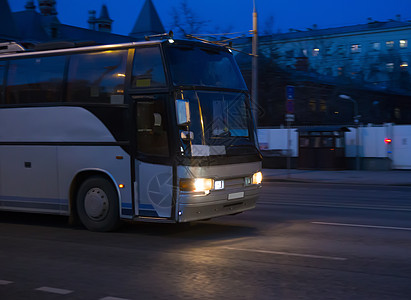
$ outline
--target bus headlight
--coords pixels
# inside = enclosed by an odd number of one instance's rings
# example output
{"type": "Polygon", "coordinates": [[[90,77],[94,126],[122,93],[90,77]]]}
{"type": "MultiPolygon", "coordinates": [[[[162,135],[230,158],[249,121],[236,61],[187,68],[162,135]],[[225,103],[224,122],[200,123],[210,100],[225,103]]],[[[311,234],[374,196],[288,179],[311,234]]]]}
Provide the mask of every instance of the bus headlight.
{"type": "Polygon", "coordinates": [[[262,172],[256,172],[258,173],[254,173],[251,177],[246,177],[245,180],[245,185],[248,186],[253,185],[257,185],[262,183],[262,172]]]}
{"type": "Polygon", "coordinates": [[[258,173],[254,173],[252,177],[252,184],[261,184],[262,182],[262,177],[263,179],[262,172],[256,172],[258,173]]]}
{"type": "Polygon", "coordinates": [[[180,179],[180,190],[183,191],[204,192],[206,192],[212,190],[214,186],[214,181],[213,179],[203,178],[193,178],[191,179],[180,179]]]}
{"type": "Polygon", "coordinates": [[[214,190],[220,190],[224,189],[224,180],[218,180],[214,181],[214,190]]]}
{"type": "Polygon", "coordinates": [[[194,181],[194,187],[195,187],[194,191],[197,192],[208,191],[212,189],[214,184],[213,180],[211,179],[200,178],[196,178],[194,181]]]}

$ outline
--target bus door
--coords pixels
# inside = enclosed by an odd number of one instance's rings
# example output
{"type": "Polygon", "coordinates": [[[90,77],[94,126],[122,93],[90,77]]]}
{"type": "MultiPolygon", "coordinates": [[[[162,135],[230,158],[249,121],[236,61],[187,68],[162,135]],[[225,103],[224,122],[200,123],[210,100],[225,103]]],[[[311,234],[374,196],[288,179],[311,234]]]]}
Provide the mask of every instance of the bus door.
{"type": "Polygon", "coordinates": [[[135,199],[136,215],[143,217],[152,217],[169,218],[172,216],[173,190],[173,169],[170,160],[170,129],[166,106],[167,95],[145,96],[136,95],[131,97],[134,104],[135,122],[136,126],[135,147],[135,180],[136,184],[135,193],[135,199]]]}

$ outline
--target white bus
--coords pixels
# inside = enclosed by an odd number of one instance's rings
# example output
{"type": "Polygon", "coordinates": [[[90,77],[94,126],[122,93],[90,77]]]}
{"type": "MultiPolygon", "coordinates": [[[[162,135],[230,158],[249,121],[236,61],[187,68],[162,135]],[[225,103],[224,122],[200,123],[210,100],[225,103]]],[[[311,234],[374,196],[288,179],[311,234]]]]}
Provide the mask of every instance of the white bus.
{"type": "Polygon", "coordinates": [[[0,44],[0,210],[67,215],[73,220],[80,220],[86,228],[96,231],[108,231],[116,229],[122,220],[147,220],[169,222],[188,222],[239,213],[254,208],[261,186],[261,155],[258,149],[250,106],[250,96],[233,55],[226,48],[204,43],[168,40],[97,46],[75,47],[47,50],[26,50],[14,43],[0,44]]]}

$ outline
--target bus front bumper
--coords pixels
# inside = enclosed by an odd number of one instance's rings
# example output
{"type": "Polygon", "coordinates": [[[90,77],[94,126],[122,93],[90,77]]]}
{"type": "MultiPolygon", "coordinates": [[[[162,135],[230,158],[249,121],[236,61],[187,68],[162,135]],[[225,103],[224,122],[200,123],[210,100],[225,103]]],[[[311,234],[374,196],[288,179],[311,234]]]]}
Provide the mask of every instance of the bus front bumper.
{"type": "MultiPolygon", "coordinates": [[[[181,195],[179,208],[177,212],[177,222],[184,222],[197,221],[228,215],[236,214],[255,208],[261,186],[255,187],[255,188],[243,190],[244,196],[229,200],[229,193],[221,193],[221,192],[204,196],[188,195],[190,194],[181,195]]],[[[241,195],[242,192],[235,193],[241,195]]]]}

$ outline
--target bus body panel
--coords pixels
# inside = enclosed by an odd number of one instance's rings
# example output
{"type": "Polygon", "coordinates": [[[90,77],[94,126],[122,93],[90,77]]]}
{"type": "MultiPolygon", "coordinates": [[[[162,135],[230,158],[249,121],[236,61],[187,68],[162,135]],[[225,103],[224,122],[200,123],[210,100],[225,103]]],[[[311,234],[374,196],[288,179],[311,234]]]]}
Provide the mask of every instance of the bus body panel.
{"type": "Polygon", "coordinates": [[[67,146],[65,147],[59,147],[58,153],[59,157],[59,184],[61,188],[61,192],[60,196],[68,203],[71,185],[76,176],[83,172],[90,172],[104,174],[108,176],[114,184],[119,197],[120,217],[130,219],[133,217],[132,202],[132,191],[134,187],[130,179],[130,160],[129,156],[121,147],[115,146],[112,147],[108,146],[77,146],[73,147],[67,146]],[[125,187],[119,188],[120,183],[125,187]]]}
{"type": "Polygon", "coordinates": [[[172,166],[146,163],[136,160],[136,178],[138,178],[138,195],[135,206],[138,210],[138,216],[152,217],[170,218],[172,210],[173,184],[173,171],[172,166]]]}
{"type": "Polygon", "coordinates": [[[82,107],[69,107],[61,106],[57,107],[8,108],[0,109],[0,173],[1,178],[0,195],[0,209],[69,214],[69,207],[70,187],[75,176],[81,172],[88,171],[100,172],[109,175],[119,192],[120,210],[121,217],[132,218],[132,184],[130,180],[130,156],[116,142],[109,130],[97,117],[82,107]],[[125,186],[121,189],[117,188],[120,183],[125,186]]]}
{"type": "Polygon", "coordinates": [[[57,106],[53,107],[33,107],[11,108],[4,108],[0,109],[0,141],[3,143],[13,142],[26,143],[26,144],[35,142],[42,143],[76,143],[83,142],[87,143],[100,142],[116,142],[109,130],[98,118],[86,109],[81,107],[63,106],[57,106]]]}
{"type": "Polygon", "coordinates": [[[221,190],[212,190],[208,193],[200,192],[179,192],[178,199],[178,207],[176,211],[178,222],[186,222],[196,220],[207,219],[220,216],[239,213],[254,208],[259,194],[260,185],[246,185],[246,179],[261,170],[261,162],[252,162],[248,163],[215,166],[196,167],[190,166],[179,166],[177,173],[179,178],[210,178],[216,181],[220,180],[224,180],[224,188],[221,190]]]}
{"type": "Polygon", "coordinates": [[[67,203],[60,196],[58,182],[57,157],[57,150],[55,146],[0,146],[0,174],[2,183],[0,191],[0,207],[8,208],[10,209],[15,208],[21,210],[25,208],[34,209],[39,211],[59,213],[67,209],[67,203]]]}

